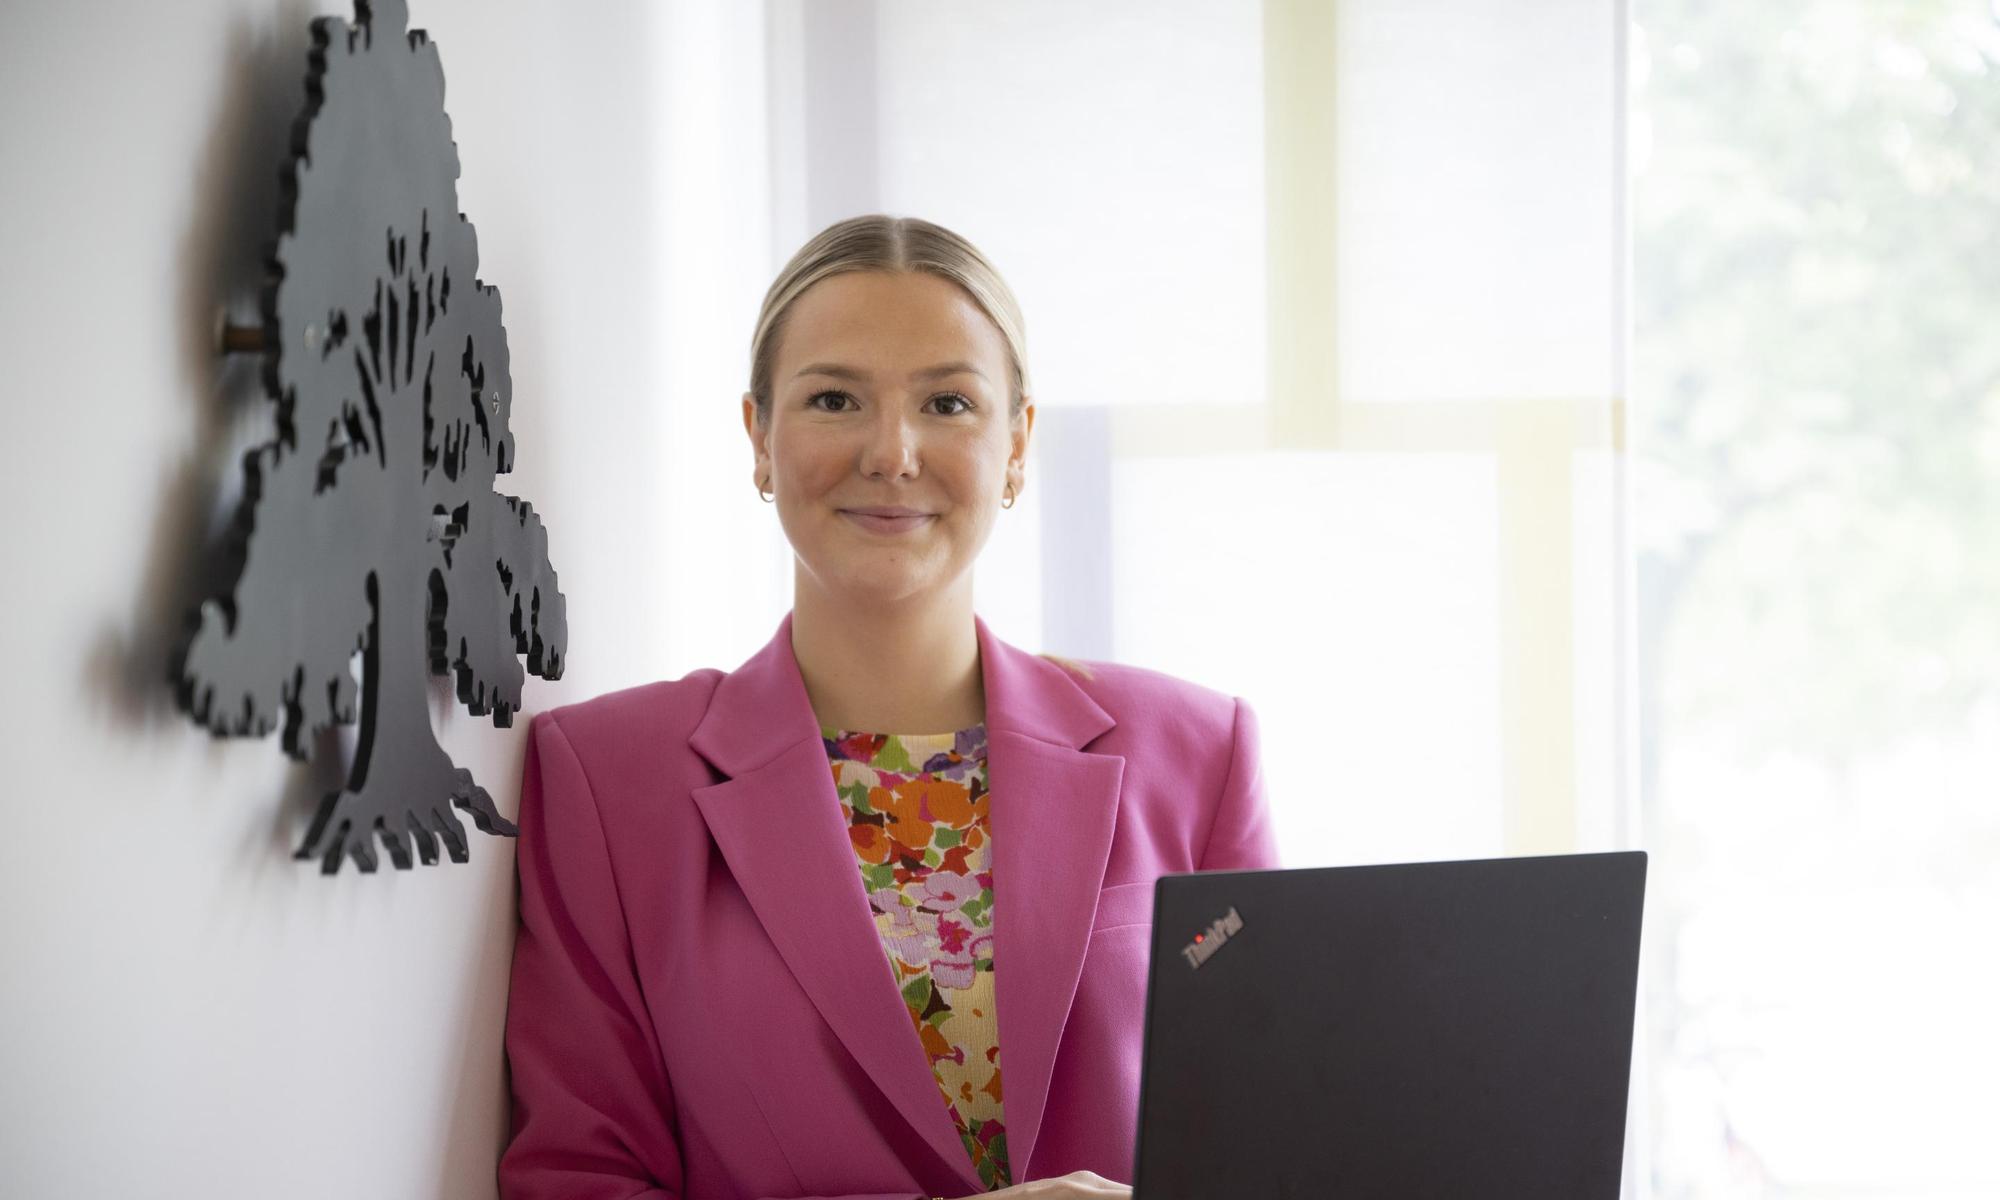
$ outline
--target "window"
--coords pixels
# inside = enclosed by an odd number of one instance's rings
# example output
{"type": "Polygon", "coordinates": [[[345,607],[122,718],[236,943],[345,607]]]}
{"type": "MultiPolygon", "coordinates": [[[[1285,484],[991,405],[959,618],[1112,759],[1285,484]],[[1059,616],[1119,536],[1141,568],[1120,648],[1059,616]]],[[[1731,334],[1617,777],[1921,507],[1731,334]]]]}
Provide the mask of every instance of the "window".
{"type": "Polygon", "coordinates": [[[1649,995],[1652,1191],[1655,1196],[1952,1197],[2000,1194],[1994,1080],[2000,1072],[2000,464],[2000,305],[1987,248],[2000,181],[2000,36],[1985,2],[1728,4],[1699,0],[1635,0],[1633,38],[1635,279],[1634,452],[1647,843],[1654,851],[1649,995]]]}

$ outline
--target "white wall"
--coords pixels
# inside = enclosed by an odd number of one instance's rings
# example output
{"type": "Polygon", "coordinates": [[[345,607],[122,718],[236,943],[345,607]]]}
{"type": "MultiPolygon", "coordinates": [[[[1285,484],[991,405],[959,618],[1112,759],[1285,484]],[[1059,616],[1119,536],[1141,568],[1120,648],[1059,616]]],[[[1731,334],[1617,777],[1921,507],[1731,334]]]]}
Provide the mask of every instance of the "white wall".
{"type": "MultiPolygon", "coordinates": [[[[0,800],[0,1193],[12,1196],[490,1196],[506,1118],[501,1032],[514,916],[514,843],[472,831],[471,863],[328,878],[290,857],[325,779],[284,759],[274,740],[213,741],[172,706],[164,665],[187,599],[186,564],[231,497],[214,493],[268,418],[246,362],[223,363],[205,345],[217,305],[253,314],[262,247],[273,231],[287,129],[303,96],[307,20],[338,2],[98,2],[10,6],[0,47],[0,378],[4,379],[5,736],[10,768],[0,800]]],[[[709,128],[699,108],[733,86],[761,93],[763,80],[724,69],[723,48],[762,66],[760,6],[612,1],[583,7],[419,0],[412,19],[439,43],[461,161],[460,205],[480,232],[481,278],[502,288],[514,376],[518,469],[500,485],[532,499],[547,521],[571,625],[569,674],[557,684],[528,679],[528,711],[668,673],[670,625],[686,658],[730,667],[770,630],[759,617],[727,646],[693,644],[655,586],[675,555],[726,553],[726,512],[704,532],[668,531],[669,490],[693,457],[680,435],[714,436],[732,423],[761,269],[713,306],[738,314],[705,350],[708,377],[687,375],[662,324],[723,269],[692,256],[745,234],[768,259],[768,203],[725,179],[668,178],[659,164],[709,128]],[[716,226],[668,235],[653,218],[668,197],[688,203],[707,186],[716,226]],[[670,413],[663,399],[676,386],[689,414],[670,413]],[[673,38],[690,21],[708,43],[673,38]]],[[[504,731],[454,705],[440,680],[432,702],[441,741],[513,814],[526,718],[504,731]]],[[[737,481],[737,516],[759,514],[744,450],[737,481]]],[[[727,611],[739,584],[723,583],[708,601],[727,611]]]]}

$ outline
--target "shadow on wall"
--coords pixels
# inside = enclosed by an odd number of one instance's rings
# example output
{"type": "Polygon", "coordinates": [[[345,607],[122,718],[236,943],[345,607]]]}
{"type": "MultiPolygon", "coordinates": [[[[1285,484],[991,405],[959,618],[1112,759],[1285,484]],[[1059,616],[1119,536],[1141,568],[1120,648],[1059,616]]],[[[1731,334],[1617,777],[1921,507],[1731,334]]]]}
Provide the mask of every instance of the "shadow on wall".
{"type": "MultiPolygon", "coordinates": [[[[259,296],[276,230],[291,127],[306,99],[304,87],[313,8],[300,0],[284,0],[272,11],[255,16],[238,13],[230,25],[209,138],[190,172],[192,221],[180,244],[175,322],[179,369],[160,386],[187,406],[192,436],[154,511],[154,526],[145,543],[150,554],[128,619],[96,637],[85,690],[100,712],[129,732],[167,737],[202,733],[177,708],[169,675],[170,659],[200,601],[228,590],[240,566],[225,539],[242,494],[242,455],[275,435],[273,407],[264,396],[258,355],[219,353],[218,322],[256,325],[259,296]]],[[[238,860],[257,874],[289,861],[293,843],[321,797],[344,781],[343,742],[352,743],[352,729],[333,729],[317,737],[308,767],[293,772],[266,836],[239,848],[238,860]]],[[[132,398],[139,405],[170,401],[163,395],[132,398]]]]}

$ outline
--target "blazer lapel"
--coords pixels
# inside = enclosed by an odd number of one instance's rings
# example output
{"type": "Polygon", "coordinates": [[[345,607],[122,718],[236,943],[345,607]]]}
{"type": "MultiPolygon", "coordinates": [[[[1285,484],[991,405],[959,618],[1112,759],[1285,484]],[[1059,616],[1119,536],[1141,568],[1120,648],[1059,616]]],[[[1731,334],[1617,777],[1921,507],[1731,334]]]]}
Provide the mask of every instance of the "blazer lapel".
{"type": "MultiPolygon", "coordinates": [[[[814,714],[791,648],[789,611],[770,642],[720,683],[689,744],[730,779],[691,792],[731,871],[789,969],[848,1051],[898,1111],[973,1192],[984,1190],[956,1132],[888,964],[862,884],[814,714]]],[[[1116,724],[1059,666],[1000,641],[975,615],[985,696],[993,850],[996,1013],[1000,1032],[1003,1108],[1013,1178],[1024,1180],[1046,1104],[1053,1062],[1080,971],[1111,842],[1124,758],[1085,752],[1080,747],[1116,724]]]]}
{"type": "Polygon", "coordinates": [[[875,927],[819,731],[790,643],[790,613],[766,647],[720,681],[707,712],[690,737],[690,745],[731,778],[691,793],[740,888],[801,988],[874,1084],[971,1192],[983,1190],[944,1104],[875,927]]]}
{"type": "Polygon", "coordinates": [[[1054,1060],[1080,974],[1111,846],[1125,762],[1123,756],[1089,753],[1081,748],[1116,723],[1059,665],[1000,641],[975,615],[981,646],[989,748],[990,824],[993,837],[995,983],[1005,1125],[1014,1181],[1027,1179],[1048,1098],[1054,1060]]]}

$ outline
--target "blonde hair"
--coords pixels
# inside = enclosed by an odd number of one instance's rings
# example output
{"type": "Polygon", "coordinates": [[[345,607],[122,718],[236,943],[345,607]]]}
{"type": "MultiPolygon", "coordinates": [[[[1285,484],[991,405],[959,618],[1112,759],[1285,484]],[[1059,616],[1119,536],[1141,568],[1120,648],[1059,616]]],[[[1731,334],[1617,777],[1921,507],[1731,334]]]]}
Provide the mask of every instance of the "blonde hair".
{"type": "Polygon", "coordinates": [[[792,305],[811,286],[834,275],[862,271],[930,273],[957,284],[997,327],[1007,347],[1011,367],[1009,418],[1020,417],[1029,391],[1024,322],[1017,300],[995,267],[966,239],[946,228],[915,217],[896,217],[878,213],[848,218],[823,229],[795,253],[766,292],[751,342],[751,391],[760,425],[770,420],[775,352],[792,305]]]}

